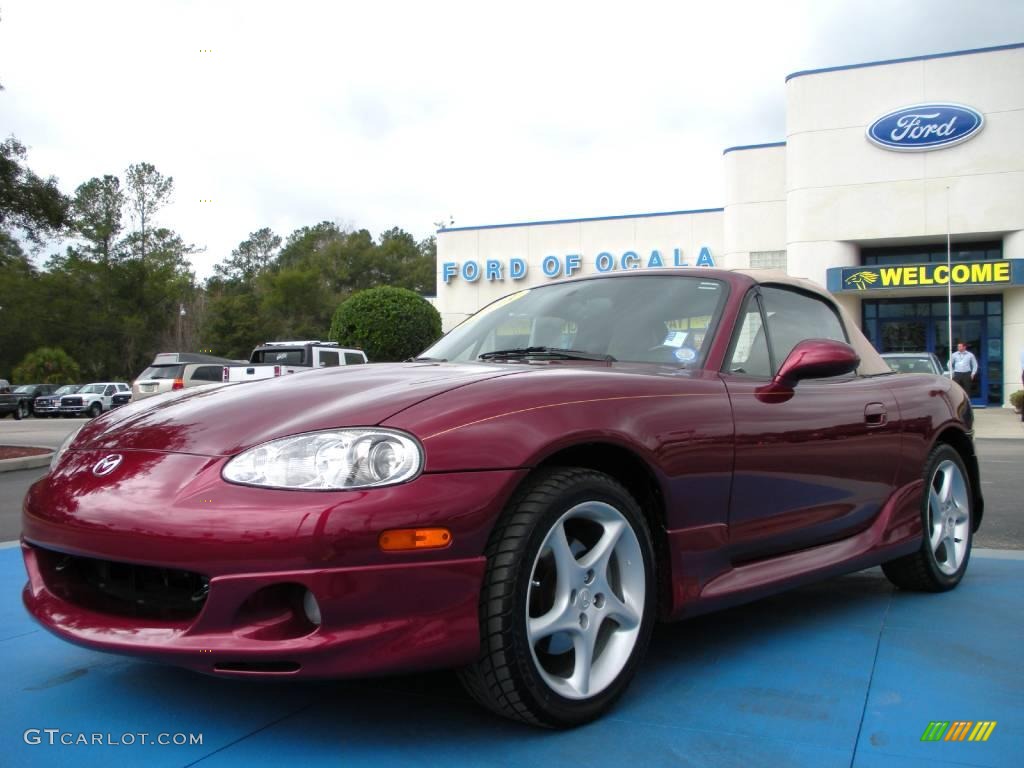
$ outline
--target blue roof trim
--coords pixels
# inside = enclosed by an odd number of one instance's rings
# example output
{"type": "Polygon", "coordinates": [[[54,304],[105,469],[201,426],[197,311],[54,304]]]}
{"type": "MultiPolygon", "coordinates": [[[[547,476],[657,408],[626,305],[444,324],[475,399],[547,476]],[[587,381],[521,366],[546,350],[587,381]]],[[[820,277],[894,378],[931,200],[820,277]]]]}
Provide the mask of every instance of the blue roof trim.
{"type": "Polygon", "coordinates": [[[741,145],[729,147],[723,150],[722,155],[736,151],[776,147],[785,146],[787,142],[783,141],[766,143],[747,145],[741,145]]]}
{"type": "Polygon", "coordinates": [[[1024,43],[1013,43],[1004,45],[931,54],[847,65],[838,66],[809,70],[797,71],[786,76],[785,81],[801,76],[862,68],[951,57],[957,56],[1024,48],[1024,43]]]}
{"type": "Polygon", "coordinates": [[[601,221],[623,219],[628,219],[720,212],[724,212],[724,207],[661,212],[614,215],[594,217],[520,222],[500,224],[444,228],[437,230],[438,235],[443,232],[465,231],[514,227],[547,225],[601,221]]]}

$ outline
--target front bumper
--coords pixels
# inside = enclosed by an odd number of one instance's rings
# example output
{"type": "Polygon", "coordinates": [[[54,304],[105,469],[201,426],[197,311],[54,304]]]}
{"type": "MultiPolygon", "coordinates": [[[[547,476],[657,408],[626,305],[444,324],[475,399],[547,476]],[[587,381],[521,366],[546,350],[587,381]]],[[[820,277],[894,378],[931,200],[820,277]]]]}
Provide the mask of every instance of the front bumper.
{"type": "Polygon", "coordinates": [[[145,619],[113,614],[72,603],[57,595],[41,561],[51,554],[24,542],[23,551],[29,579],[22,596],[30,615],[60,638],[90,648],[168,663],[215,675],[334,677],[351,677],[466,664],[475,658],[479,650],[478,597],[485,564],[484,558],[396,565],[271,572],[213,577],[202,612],[190,619],[145,619]],[[295,602],[286,598],[253,604],[252,596],[270,594],[280,585],[294,585],[315,595],[322,616],[319,626],[309,623],[295,602]]]}
{"type": "Polygon", "coordinates": [[[80,406],[66,406],[62,405],[59,409],[59,412],[64,415],[68,415],[79,416],[86,413],[89,407],[84,405],[80,406]]]}
{"type": "Polygon", "coordinates": [[[27,493],[23,510],[23,552],[29,579],[22,596],[27,609],[47,630],[75,644],[224,675],[293,675],[313,677],[346,677],[463,665],[475,659],[479,650],[478,601],[485,565],[483,551],[494,522],[525,472],[517,470],[423,475],[405,485],[346,492],[284,491],[230,485],[219,477],[224,458],[149,451],[122,451],[123,461],[111,475],[97,478],[91,470],[109,451],[72,451],[27,493]],[[57,564],[61,558],[100,560],[115,568],[168,569],[200,576],[209,587],[200,609],[188,617],[120,610],[64,587],[57,564]],[[436,525],[451,529],[453,543],[446,549],[386,554],[377,546],[381,530],[436,525]],[[322,619],[316,626],[302,609],[307,590],[315,599],[322,619]]]}

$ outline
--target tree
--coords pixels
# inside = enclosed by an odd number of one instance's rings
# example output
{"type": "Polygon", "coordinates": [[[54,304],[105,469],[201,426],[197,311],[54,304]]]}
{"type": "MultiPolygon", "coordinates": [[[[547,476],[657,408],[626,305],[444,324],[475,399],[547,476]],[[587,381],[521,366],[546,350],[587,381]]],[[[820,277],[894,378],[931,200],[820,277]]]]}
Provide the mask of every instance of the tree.
{"type": "Polygon", "coordinates": [[[215,266],[215,274],[224,279],[228,280],[251,281],[254,277],[267,269],[274,261],[280,249],[282,239],[269,228],[263,228],[252,233],[233,250],[231,256],[222,263],[215,266]]]}
{"type": "Polygon", "coordinates": [[[126,173],[126,184],[128,191],[128,201],[134,218],[138,223],[139,245],[140,249],[138,255],[144,258],[147,254],[148,227],[152,225],[152,219],[159,210],[170,201],[173,191],[173,177],[164,177],[151,163],[130,164],[126,173]]]}
{"type": "Polygon", "coordinates": [[[115,242],[122,228],[122,210],[125,203],[125,196],[117,176],[105,175],[101,178],[93,178],[78,187],[72,202],[73,222],[74,230],[90,244],[90,251],[102,260],[109,260],[113,252],[115,242]]]}
{"type": "Polygon", "coordinates": [[[47,384],[66,384],[80,381],[81,373],[79,366],[63,349],[55,347],[40,347],[26,356],[13,370],[14,381],[47,384]]]}
{"type": "Polygon", "coordinates": [[[11,378],[13,366],[31,350],[45,342],[46,325],[39,318],[39,311],[44,305],[39,288],[39,273],[14,239],[0,232],[0,378],[11,378]]]}
{"type": "Polygon", "coordinates": [[[32,244],[41,245],[45,238],[56,234],[67,224],[69,201],[57,188],[57,180],[52,176],[44,180],[23,164],[28,153],[24,146],[12,136],[0,145],[0,230],[19,229],[32,244]]]}
{"type": "Polygon", "coordinates": [[[344,346],[363,348],[371,362],[398,361],[414,356],[441,337],[441,318],[434,306],[415,293],[406,289],[384,286],[359,292],[342,303],[334,315],[329,337],[344,346]]]}

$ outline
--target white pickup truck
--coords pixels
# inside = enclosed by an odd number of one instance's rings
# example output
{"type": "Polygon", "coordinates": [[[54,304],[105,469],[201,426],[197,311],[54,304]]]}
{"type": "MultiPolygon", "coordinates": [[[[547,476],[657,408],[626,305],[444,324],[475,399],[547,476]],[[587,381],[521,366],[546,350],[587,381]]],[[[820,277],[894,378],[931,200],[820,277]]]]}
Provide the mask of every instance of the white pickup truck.
{"type": "Polygon", "coordinates": [[[316,340],[268,342],[255,348],[250,357],[249,363],[223,367],[223,381],[231,383],[259,380],[319,368],[368,363],[367,357],[362,350],[342,348],[335,342],[324,342],[316,340]]]}

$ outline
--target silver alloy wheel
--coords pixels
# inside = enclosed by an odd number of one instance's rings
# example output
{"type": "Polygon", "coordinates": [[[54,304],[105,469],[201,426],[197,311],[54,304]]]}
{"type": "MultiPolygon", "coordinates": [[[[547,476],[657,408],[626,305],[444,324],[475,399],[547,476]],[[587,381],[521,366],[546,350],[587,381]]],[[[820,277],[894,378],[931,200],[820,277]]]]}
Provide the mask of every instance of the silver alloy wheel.
{"type": "Polygon", "coordinates": [[[929,512],[929,541],[938,569],[947,576],[955,574],[963,562],[966,555],[970,523],[970,505],[967,486],[962,471],[956,463],[947,459],[937,466],[930,481],[928,506],[929,512]]]}
{"type": "Polygon", "coordinates": [[[620,511],[605,502],[585,501],[566,511],[547,533],[533,564],[526,604],[526,633],[536,670],[553,691],[567,699],[580,700],[594,696],[612,684],[629,661],[638,638],[646,597],[646,578],[643,554],[635,531],[620,511]]]}

